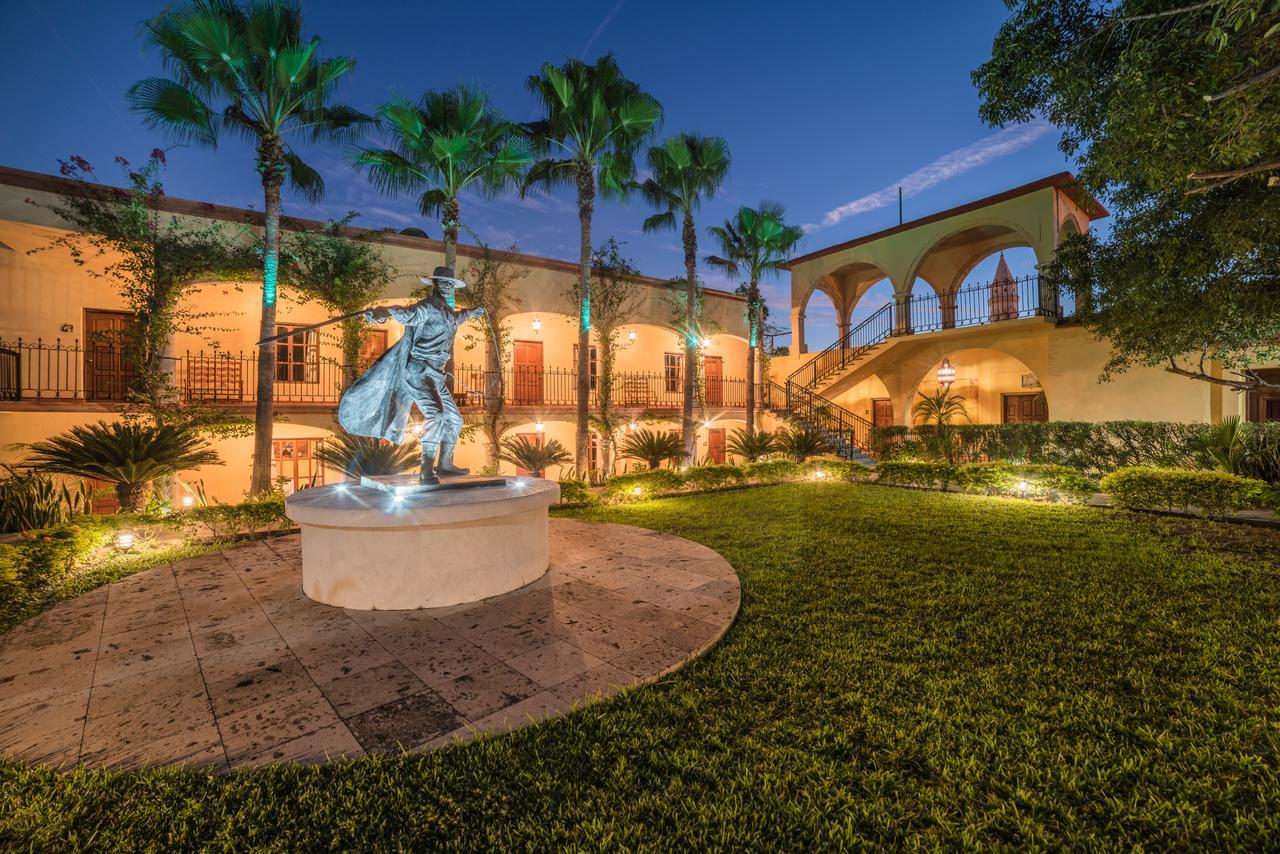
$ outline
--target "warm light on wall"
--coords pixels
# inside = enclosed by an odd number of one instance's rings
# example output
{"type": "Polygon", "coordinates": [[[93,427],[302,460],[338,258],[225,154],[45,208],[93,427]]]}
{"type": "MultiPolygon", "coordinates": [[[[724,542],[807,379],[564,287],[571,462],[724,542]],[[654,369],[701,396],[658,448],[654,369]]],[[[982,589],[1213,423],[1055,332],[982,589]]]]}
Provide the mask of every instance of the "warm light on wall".
{"type": "Polygon", "coordinates": [[[531,322],[531,326],[534,332],[539,332],[541,328],[542,324],[540,319],[535,317],[531,322]]]}
{"type": "Polygon", "coordinates": [[[535,423],[535,432],[541,433],[545,431],[545,426],[543,422],[539,421],[535,423]]]}
{"type": "Polygon", "coordinates": [[[956,375],[956,368],[950,363],[949,358],[945,357],[937,372],[937,381],[939,385],[946,389],[955,381],[956,375]]]}
{"type": "Polygon", "coordinates": [[[712,340],[709,338],[703,338],[702,341],[702,346],[705,348],[710,348],[712,345],[712,340]]]}
{"type": "Polygon", "coordinates": [[[628,337],[629,341],[633,342],[637,340],[637,331],[634,329],[630,329],[628,333],[628,337]]]}
{"type": "Polygon", "coordinates": [[[194,505],[194,497],[190,495],[183,495],[181,498],[181,506],[185,509],[191,509],[194,505]]]}

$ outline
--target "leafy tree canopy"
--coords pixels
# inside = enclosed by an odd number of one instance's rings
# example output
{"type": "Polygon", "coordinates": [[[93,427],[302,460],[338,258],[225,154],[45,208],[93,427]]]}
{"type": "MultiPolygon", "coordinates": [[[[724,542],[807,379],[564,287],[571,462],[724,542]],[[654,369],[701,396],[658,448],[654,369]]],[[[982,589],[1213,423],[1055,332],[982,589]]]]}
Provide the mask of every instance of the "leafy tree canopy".
{"type": "Polygon", "coordinates": [[[1010,17],[994,41],[991,58],[973,74],[983,100],[981,116],[991,124],[1026,121],[1041,115],[1062,129],[1061,150],[1077,158],[1082,182],[1112,206],[1113,230],[1109,240],[1086,235],[1068,240],[1046,272],[1075,293],[1079,316],[1094,331],[1110,339],[1114,351],[1106,374],[1137,365],[1160,366],[1185,375],[1244,389],[1262,383],[1249,367],[1276,355],[1274,340],[1280,333],[1280,116],[1280,5],[1276,0],[1118,0],[1015,0],[1010,17]]]}

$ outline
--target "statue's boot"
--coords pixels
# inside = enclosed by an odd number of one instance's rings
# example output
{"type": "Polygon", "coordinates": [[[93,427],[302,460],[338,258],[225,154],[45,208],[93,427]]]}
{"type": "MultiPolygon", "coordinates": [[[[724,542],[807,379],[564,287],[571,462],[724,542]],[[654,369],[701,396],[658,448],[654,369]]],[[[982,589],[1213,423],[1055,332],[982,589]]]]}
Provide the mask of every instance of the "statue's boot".
{"type": "Polygon", "coordinates": [[[424,444],[422,448],[421,461],[419,476],[420,483],[425,484],[437,484],[440,482],[434,467],[434,462],[436,457],[437,449],[434,445],[429,447],[424,444]]]}
{"type": "Polygon", "coordinates": [[[448,444],[442,443],[439,464],[435,467],[438,474],[445,476],[452,476],[465,475],[470,473],[470,469],[456,466],[453,462],[454,444],[448,444]]]}

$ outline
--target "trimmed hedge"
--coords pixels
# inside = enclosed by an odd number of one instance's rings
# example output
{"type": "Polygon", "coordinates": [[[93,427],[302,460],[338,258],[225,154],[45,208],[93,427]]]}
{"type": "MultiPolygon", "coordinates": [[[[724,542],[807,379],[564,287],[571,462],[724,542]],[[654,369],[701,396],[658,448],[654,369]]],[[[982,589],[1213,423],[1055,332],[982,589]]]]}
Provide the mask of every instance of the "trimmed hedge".
{"type": "Polygon", "coordinates": [[[793,461],[785,459],[776,459],[751,463],[743,467],[744,474],[751,481],[763,483],[775,483],[799,478],[805,473],[802,465],[793,461]]]}
{"type": "Polygon", "coordinates": [[[1204,515],[1219,516],[1240,510],[1258,507],[1271,497],[1267,484],[1259,480],[1244,478],[1222,472],[1133,466],[1111,473],[1100,482],[1102,490],[1110,494],[1113,502],[1119,507],[1170,510],[1197,510],[1204,515]]]}
{"type": "Polygon", "coordinates": [[[594,496],[589,490],[589,485],[587,481],[569,478],[558,481],[560,489],[559,504],[572,504],[587,503],[593,500],[594,496]]]}
{"type": "Polygon", "coordinates": [[[684,479],[681,473],[672,469],[654,469],[614,476],[606,482],[606,494],[613,500],[637,500],[663,492],[676,490],[683,486],[684,479]]]}
{"type": "Polygon", "coordinates": [[[1077,470],[1064,466],[1048,464],[1026,464],[1018,465],[1001,462],[968,463],[956,469],[955,483],[965,491],[980,492],[991,495],[1047,497],[1058,496],[1081,502],[1085,501],[1097,490],[1094,482],[1077,470]],[[1017,487],[1024,481],[1027,485],[1025,492],[1017,487]]]}
{"type": "Polygon", "coordinates": [[[877,483],[945,490],[956,477],[956,469],[947,463],[939,462],[897,461],[882,461],[876,465],[877,483]]]}
{"type": "Polygon", "coordinates": [[[692,489],[713,489],[740,484],[745,480],[745,475],[742,469],[736,466],[724,464],[714,464],[702,466],[693,467],[684,472],[684,483],[692,489]]]}
{"type": "Polygon", "coordinates": [[[285,501],[283,496],[273,496],[262,499],[247,501],[237,504],[212,504],[183,511],[170,517],[184,528],[187,536],[194,536],[201,526],[205,527],[217,538],[275,530],[294,525],[285,514],[285,501]]]}
{"type": "MultiPolygon", "coordinates": [[[[1166,467],[1198,467],[1203,464],[1202,439],[1209,425],[1167,422],[1121,421],[1094,422],[1049,421],[1012,424],[955,425],[948,428],[954,452],[953,458],[961,462],[974,462],[984,459],[1004,462],[1060,465],[1098,476],[1123,467],[1139,465],[1166,467]]],[[[868,448],[885,461],[925,456],[936,452],[935,427],[923,426],[912,428],[896,425],[872,428],[868,448]]]]}
{"type": "Polygon", "coordinates": [[[857,462],[834,459],[812,459],[803,464],[803,477],[813,477],[820,471],[824,478],[854,482],[861,482],[869,479],[872,473],[868,467],[857,462]]]}

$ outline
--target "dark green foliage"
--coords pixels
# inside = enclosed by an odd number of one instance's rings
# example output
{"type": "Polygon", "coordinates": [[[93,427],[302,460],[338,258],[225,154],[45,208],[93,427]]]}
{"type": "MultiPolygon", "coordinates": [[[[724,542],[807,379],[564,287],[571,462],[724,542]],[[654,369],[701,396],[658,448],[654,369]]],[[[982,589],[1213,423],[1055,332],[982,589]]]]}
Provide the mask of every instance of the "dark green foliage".
{"type": "Polygon", "coordinates": [[[1100,485],[1116,505],[1123,507],[1172,510],[1198,510],[1206,515],[1215,516],[1256,507],[1265,501],[1274,501],[1275,495],[1262,481],[1214,471],[1194,471],[1137,466],[1119,470],[1103,478],[1100,485]]]}
{"type": "Polygon", "coordinates": [[[793,461],[799,463],[803,463],[810,457],[828,453],[830,449],[822,434],[811,427],[802,425],[787,428],[780,431],[776,438],[776,444],[777,450],[793,461]]]}
{"type": "Polygon", "coordinates": [[[588,481],[569,478],[559,480],[560,493],[559,504],[577,504],[590,502],[596,497],[590,491],[588,481]]]}
{"type": "MultiPolygon", "coordinates": [[[[1198,442],[1207,425],[1201,424],[1131,421],[1090,422],[1051,421],[1011,424],[956,425],[950,428],[949,442],[953,443],[955,461],[963,463],[985,459],[1014,463],[1044,463],[1067,466],[1097,476],[1129,465],[1154,465],[1168,467],[1196,467],[1203,459],[1198,442]]],[[[898,426],[872,428],[870,441],[871,450],[885,460],[937,457],[935,429],[922,425],[912,429],[898,426]]]]}
{"type": "Polygon", "coordinates": [[[672,469],[655,468],[650,470],[620,475],[609,479],[606,484],[606,495],[615,500],[636,500],[675,491],[683,487],[685,483],[684,475],[680,472],[672,469]]]}
{"type": "Polygon", "coordinates": [[[75,514],[88,512],[90,508],[91,491],[85,481],[80,481],[76,489],[70,489],[66,483],[56,484],[49,476],[35,472],[18,470],[9,465],[2,465],[7,476],[0,483],[0,534],[52,527],[66,521],[75,514]]]}
{"type": "Polygon", "coordinates": [[[650,685],[530,728],[433,753],[219,774],[201,770],[55,771],[0,764],[0,845],[25,849],[342,850],[481,848],[492,850],[780,849],[1271,850],[1280,838],[1280,749],[1270,736],[1280,665],[1275,626],[1280,622],[1280,537],[1274,531],[1001,499],[831,484],[798,484],[574,511],[579,518],[646,526],[698,541],[724,555],[743,581],[743,609],[724,640],[703,659],[650,685]]]}
{"type": "Polygon", "coordinates": [[[882,484],[945,490],[956,479],[956,468],[947,462],[911,461],[880,461],[876,467],[876,482],[882,484]]]}
{"type": "Polygon", "coordinates": [[[754,463],[778,451],[778,440],[775,434],[762,430],[750,431],[739,429],[731,433],[727,446],[729,454],[741,458],[744,463],[754,463]]]}
{"type": "Polygon", "coordinates": [[[803,475],[809,477],[814,477],[818,472],[822,472],[822,478],[855,482],[865,481],[871,477],[872,471],[864,465],[859,462],[834,459],[810,460],[803,468],[803,475]]]}
{"type": "Polygon", "coordinates": [[[1020,497],[1045,497],[1053,493],[1059,497],[1081,502],[1087,500],[1096,490],[1096,484],[1076,469],[1050,464],[1013,464],[1001,462],[967,463],[956,469],[955,483],[963,489],[987,494],[1020,497]],[[1025,482],[1026,489],[1019,488],[1025,482]]]}
{"type": "Polygon", "coordinates": [[[286,516],[284,496],[274,493],[259,499],[246,501],[235,504],[212,504],[187,510],[174,516],[174,520],[185,529],[190,537],[199,537],[209,533],[217,540],[280,530],[294,525],[286,516]]]}
{"type": "Polygon", "coordinates": [[[619,448],[619,457],[640,460],[650,469],[658,469],[662,463],[678,460],[682,457],[683,452],[679,435],[671,432],[651,430],[647,428],[642,428],[626,435],[619,448]]]}
{"type": "Polygon", "coordinates": [[[1209,467],[1240,476],[1260,479],[1274,486],[1280,485],[1280,423],[1274,422],[1251,423],[1242,421],[1238,416],[1228,416],[1218,424],[1207,428],[1193,445],[1206,456],[1209,467]]]}
{"type": "Polygon", "coordinates": [[[799,478],[805,472],[802,466],[790,460],[766,460],[747,464],[743,468],[744,474],[749,480],[759,483],[776,483],[799,478]]]}
{"type": "Polygon", "coordinates": [[[315,453],[315,459],[355,480],[363,476],[400,474],[416,467],[420,458],[419,450],[415,444],[399,444],[381,439],[352,435],[342,430],[321,446],[315,453]]]}
{"type": "Polygon", "coordinates": [[[742,483],[745,479],[745,475],[742,469],[736,466],[720,464],[709,464],[690,468],[683,473],[685,482],[691,489],[715,489],[742,483]]]}
{"type": "Polygon", "coordinates": [[[510,463],[529,472],[533,477],[543,477],[550,466],[563,466],[572,461],[572,456],[558,439],[549,439],[540,445],[531,440],[526,434],[503,439],[500,445],[499,459],[510,463]]]}
{"type": "Polygon", "coordinates": [[[222,464],[217,454],[197,435],[183,428],[160,424],[146,424],[136,421],[111,423],[101,421],[91,424],[74,426],[65,433],[30,445],[27,463],[42,471],[104,480],[115,484],[121,512],[134,512],[142,508],[146,485],[157,479],[205,465],[222,464]]]}
{"type": "Polygon", "coordinates": [[[1276,357],[1280,322],[1280,196],[1268,183],[1280,169],[1280,9],[1273,0],[1211,0],[1204,2],[1129,0],[1015,0],[986,62],[973,75],[982,98],[981,117],[994,125],[1046,119],[1062,131],[1061,150],[1077,159],[1083,185],[1104,196],[1113,218],[1106,240],[1090,234],[1069,238],[1043,272],[1075,293],[1078,314],[1093,331],[1109,339],[1113,351],[1104,376],[1137,365],[1159,366],[1205,381],[1249,385],[1248,368],[1276,357]],[[1208,361],[1220,360],[1228,370],[1215,376],[1208,361]]]}

